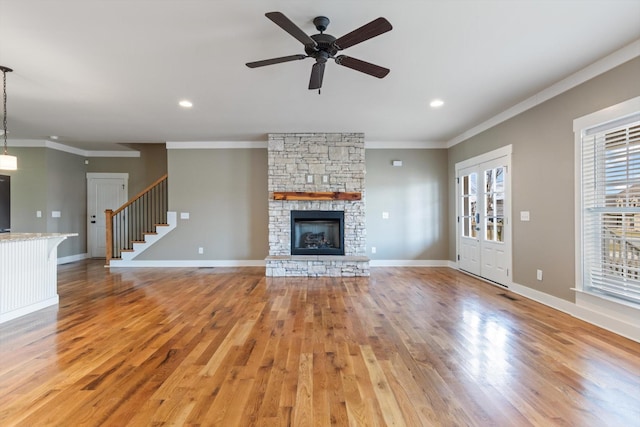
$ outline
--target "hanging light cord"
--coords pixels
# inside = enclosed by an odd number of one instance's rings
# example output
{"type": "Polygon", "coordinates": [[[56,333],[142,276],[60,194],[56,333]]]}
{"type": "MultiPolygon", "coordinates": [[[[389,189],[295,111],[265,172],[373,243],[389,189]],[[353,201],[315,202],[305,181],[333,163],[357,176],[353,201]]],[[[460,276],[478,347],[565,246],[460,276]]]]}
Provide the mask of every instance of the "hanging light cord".
{"type": "Polygon", "coordinates": [[[7,147],[7,100],[6,77],[6,73],[8,70],[3,67],[2,69],[3,77],[3,132],[4,146],[4,150],[3,155],[7,155],[8,152],[7,147]]]}

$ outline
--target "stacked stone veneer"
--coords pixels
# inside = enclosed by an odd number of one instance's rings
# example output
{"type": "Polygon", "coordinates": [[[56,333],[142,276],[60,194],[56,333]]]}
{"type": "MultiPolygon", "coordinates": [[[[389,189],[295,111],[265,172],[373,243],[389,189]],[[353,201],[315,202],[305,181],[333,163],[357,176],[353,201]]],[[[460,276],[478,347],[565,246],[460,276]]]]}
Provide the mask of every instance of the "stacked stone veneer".
{"type": "Polygon", "coordinates": [[[266,260],[266,276],[369,276],[369,261],[366,255],[365,188],[365,162],[364,133],[286,133],[288,134],[269,134],[268,145],[269,234],[269,256],[266,260]],[[344,211],[344,234],[345,256],[317,256],[291,255],[291,210],[317,210],[344,211]],[[318,192],[360,192],[363,198],[358,201],[273,201],[273,191],[318,192]],[[313,176],[313,183],[306,182],[309,175],[313,176]],[[324,175],[328,178],[328,182],[323,182],[324,175]]]}

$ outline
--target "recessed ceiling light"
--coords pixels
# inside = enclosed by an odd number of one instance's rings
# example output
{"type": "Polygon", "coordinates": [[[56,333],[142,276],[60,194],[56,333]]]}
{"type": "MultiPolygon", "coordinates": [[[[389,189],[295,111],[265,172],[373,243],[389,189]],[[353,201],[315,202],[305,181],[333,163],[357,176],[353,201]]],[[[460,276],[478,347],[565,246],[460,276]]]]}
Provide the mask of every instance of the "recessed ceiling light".
{"type": "Polygon", "coordinates": [[[180,106],[184,108],[191,108],[193,106],[192,102],[191,102],[187,100],[181,100],[179,103],[180,106]]]}
{"type": "Polygon", "coordinates": [[[433,99],[435,100],[431,101],[430,106],[433,108],[438,108],[444,105],[444,103],[442,100],[438,99],[433,99]]]}
{"type": "Polygon", "coordinates": [[[58,136],[54,135],[50,135],[49,138],[53,140],[58,140],[59,138],[58,136]]]}

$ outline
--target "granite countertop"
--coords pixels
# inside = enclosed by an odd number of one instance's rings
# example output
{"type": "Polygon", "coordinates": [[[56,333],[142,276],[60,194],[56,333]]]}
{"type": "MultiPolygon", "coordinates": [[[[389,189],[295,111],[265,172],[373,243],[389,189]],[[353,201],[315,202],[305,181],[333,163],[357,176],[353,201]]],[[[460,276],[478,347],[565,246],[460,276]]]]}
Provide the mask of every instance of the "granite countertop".
{"type": "Polygon", "coordinates": [[[64,237],[78,236],[78,233],[0,233],[0,243],[5,243],[15,241],[24,241],[31,240],[48,239],[64,237]]]}

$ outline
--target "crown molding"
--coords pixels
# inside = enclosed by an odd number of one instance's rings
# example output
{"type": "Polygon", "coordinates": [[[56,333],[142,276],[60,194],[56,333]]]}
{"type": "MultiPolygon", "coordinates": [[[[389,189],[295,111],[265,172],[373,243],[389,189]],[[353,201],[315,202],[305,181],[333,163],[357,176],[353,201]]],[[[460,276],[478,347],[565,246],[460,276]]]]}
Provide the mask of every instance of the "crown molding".
{"type": "Polygon", "coordinates": [[[84,157],[140,157],[140,152],[135,150],[109,151],[85,150],[55,142],[47,140],[12,140],[9,145],[13,147],[45,148],[57,150],[84,157]]]}
{"type": "Polygon", "coordinates": [[[640,56],[640,38],[626,46],[599,60],[542,91],[519,103],[501,113],[478,125],[464,132],[446,143],[446,148],[450,148],[497,125],[553,98],[618,66],[635,58],[640,56]]]}
{"type": "Polygon", "coordinates": [[[365,149],[447,149],[447,143],[445,142],[414,141],[365,141],[365,149]]]}
{"type": "Polygon", "coordinates": [[[267,148],[267,141],[187,141],[181,142],[171,141],[167,141],[166,146],[167,150],[176,149],[240,149],[267,148]]]}

